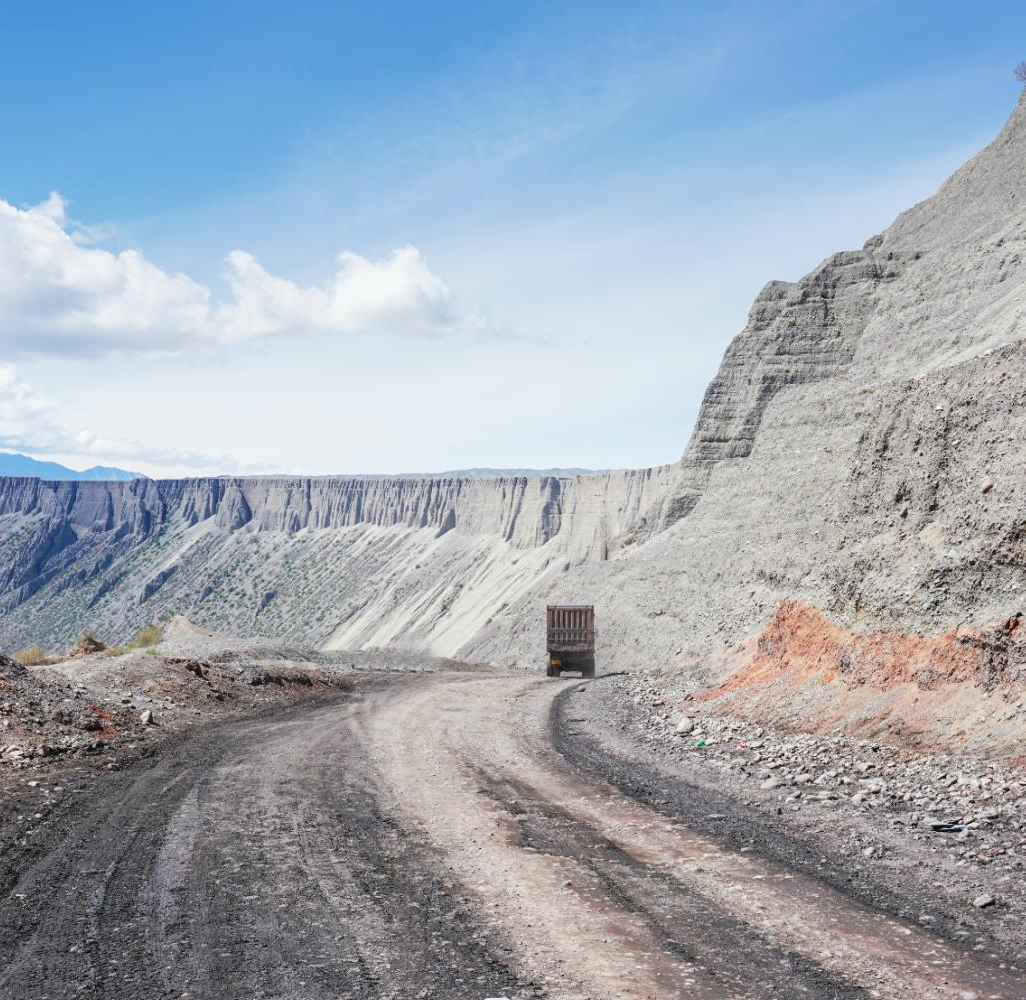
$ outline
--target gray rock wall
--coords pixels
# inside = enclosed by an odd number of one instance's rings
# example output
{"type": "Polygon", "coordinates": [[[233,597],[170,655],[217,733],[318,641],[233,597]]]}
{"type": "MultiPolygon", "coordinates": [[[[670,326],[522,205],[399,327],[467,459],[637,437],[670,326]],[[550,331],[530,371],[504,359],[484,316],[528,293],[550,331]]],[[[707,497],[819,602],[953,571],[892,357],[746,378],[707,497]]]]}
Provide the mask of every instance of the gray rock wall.
{"type": "Polygon", "coordinates": [[[1026,431],[1026,354],[1026,95],[995,142],[952,176],[935,197],[919,204],[859,252],[834,255],[799,283],[771,282],[760,295],[710,387],[677,474],[642,543],[600,569],[584,564],[531,593],[476,636],[466,652],[485,658],[535,664],[543,655],[537,622],[549,600],[585,600],[596,603],[603,659],[607,666],[640,667],[685,661],[710,664],[766,624],[780,600],[799,596],[847,626],[929,632],[1014,613],[1026,583],[1026,556],[1020,540],[1026,519],[1026,477],[1018,445],[1026,431]],[[982,495],[979,484],[989,476],[996,487],[982,495]]]}
{"type": "Polygon", "coordinates": [[[454,639],[439,638],[456,630],[462,643],[494,609],[492,601],[534,585],[541,574],[559,572],[581,562],[604,559],[665,489],[673,471],[663,468],[570,477],[303,479],[202,479],[100,483],[51,483],[28,479],[0,479],[0,610],[0,645],[63,644],[88,627],[119,640],[139,625],[180,611],[213,628],[247,632],[256,628],[302,640],[342,645],[397,644],[452,651],[454,639]]]}

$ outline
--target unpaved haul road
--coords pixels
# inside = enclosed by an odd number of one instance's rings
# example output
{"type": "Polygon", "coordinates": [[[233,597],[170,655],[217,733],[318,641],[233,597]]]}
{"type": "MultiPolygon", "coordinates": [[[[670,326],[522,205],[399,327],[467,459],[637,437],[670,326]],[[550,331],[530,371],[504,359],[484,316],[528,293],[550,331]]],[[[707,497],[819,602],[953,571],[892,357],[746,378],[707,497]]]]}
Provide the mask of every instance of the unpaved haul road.
{"type": "Polygon", "coordinates": [[[1023,998],[1026,984],[1016,973],[855,902],[812,876],[697,834],[685,815],[655,810],[562,756],[553,743],[552,701],[568,684],[532,677],[453,673],[405,676],[374,682],[357,697],[208,728],[172,740],[153,757],[91,782],[39,835],[44,841],[25,862],[15,854],[0,858],[0,997],[21,1000],[66,997],[141,998],[433,998],[796,998],[1023,998]]]}

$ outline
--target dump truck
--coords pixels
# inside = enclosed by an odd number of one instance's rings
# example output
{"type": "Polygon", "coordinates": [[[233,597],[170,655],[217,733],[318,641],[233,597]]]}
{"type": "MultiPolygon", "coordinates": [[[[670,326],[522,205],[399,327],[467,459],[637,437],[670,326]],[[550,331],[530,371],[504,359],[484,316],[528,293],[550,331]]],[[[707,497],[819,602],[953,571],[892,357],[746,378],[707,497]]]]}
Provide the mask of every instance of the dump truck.
{"type": "Polygon", "coordinates": [[[590,605],[548,605],[546,614],[547,634],[547,677],[559,677],[563,670],[580,671],[583,678],[593,678],[595,674],[595,640],[594,607],[590,605]]]}

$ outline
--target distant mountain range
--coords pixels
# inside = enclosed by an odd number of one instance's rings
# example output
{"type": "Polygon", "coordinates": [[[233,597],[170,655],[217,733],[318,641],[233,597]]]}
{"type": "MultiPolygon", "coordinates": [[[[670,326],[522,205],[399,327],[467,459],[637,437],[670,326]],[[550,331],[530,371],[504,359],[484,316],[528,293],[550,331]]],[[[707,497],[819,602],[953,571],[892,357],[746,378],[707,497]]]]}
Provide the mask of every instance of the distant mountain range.
{"type": "Polygon", "coordinates": [[[0,476],[21,477],[33,477],[45,480],[68,481],[122,481],[140,478],[147,478],[143,474],[124,470],[117,467],[95,466],[81,471],[77,471],[56,462],[40,461],[21,454],[0,452],[0,476]]]}
{"type": "MultiPolygon", "coordinates": [[[[55,462],[37,460],[22,454],[0,452],[0,477],[30,477],[54,481],[124,481],[150,478],[143,474],[114,467],[96,466],[80,471],[75,470],[55,462]]],[[[579,468],[554,468],[540,469],[518,468],[503,469],[491,468],[473,468],[432,473],[404,473],[392,474],[308,476],[304,474],[261,474],[242,478],[406,479],[543,477],[564,478],[601,474],[610,471],[579,468]]],[[[236,479],[241,477],[233,475],[227,475],[220,478],[236,479]]]]}

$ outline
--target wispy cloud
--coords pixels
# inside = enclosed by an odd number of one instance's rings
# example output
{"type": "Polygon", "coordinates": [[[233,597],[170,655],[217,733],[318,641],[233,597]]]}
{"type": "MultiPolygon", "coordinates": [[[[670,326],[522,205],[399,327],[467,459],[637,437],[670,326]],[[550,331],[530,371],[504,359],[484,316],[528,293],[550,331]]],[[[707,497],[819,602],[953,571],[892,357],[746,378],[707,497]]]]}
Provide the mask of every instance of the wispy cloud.
{"type": "Polygon", "coordinates": [[[156,448],[128,438],[105,438],[88,429],[70,430],[59,417],[55,403],[24,380],[13,365],[0,364],[0,450],[26,451],[36,455],[71,455],[99,457],[105,461],[135,461],[160,466],[215,470],[219,472],[241,471],[230,458],[185,450],[156,448]]]}
{"type": "Polygon", "coordinates": [[[209,289],[186,275],[167,273],[134,249],[114,253],[91,244],[98,231],[69,221],[66,201],[55,192],[41,205],[20,209],[0,199],[0,358],[49,357],[79,358],[123,354],[175,353],[202,344],[230,344],[275,336],[310,332],[345,335],[386,333],[419,337],[484,328],[479,314],[462,312],[447,284],[430,270],[418,248],[407,245],[376,261],[348,251],[339,255],[333,277],[321,287],[304,287],[267,271],[253,255],[237,249],[227,255],[225,276],[233,297],[217,302],[209,289]]]}

